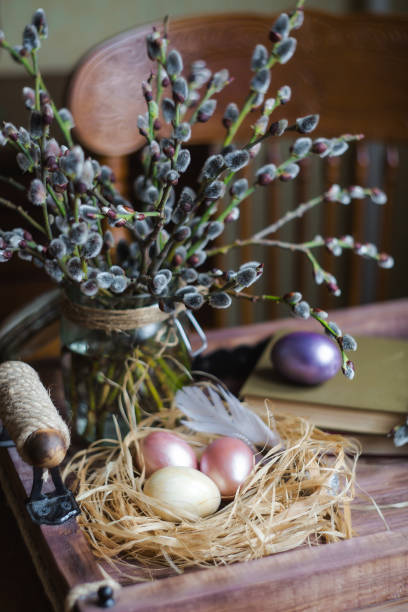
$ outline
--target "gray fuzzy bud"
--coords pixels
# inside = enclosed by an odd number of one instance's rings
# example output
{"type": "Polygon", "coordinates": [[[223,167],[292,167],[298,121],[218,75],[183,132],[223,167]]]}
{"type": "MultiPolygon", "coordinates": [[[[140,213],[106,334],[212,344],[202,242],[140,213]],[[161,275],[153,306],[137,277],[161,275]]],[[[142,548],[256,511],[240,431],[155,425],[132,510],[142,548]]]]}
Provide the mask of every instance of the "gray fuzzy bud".
{"type": "Polygon", "coordinates": [[[198,284],[204,287],[208,288],[213,284],[214,280],[209,274],[205,273],[199,273],[198,276],[198,284]]]}
{"type": "Polygon", "coordinates": [[[286,64],[292,57],[296,51],[297,41],[295,38],[289,37],[281,42],[275,47],[274,52],[278,59],[281,64],[286,64]]]}
{"type": "Polygon", "coordinates": [[[83,245],[87,241],[88,235],[88,227],[87,223],[83,222],[79,222],[73,224],[69,233],[69,236],[73,243],[77,245],[83,245]]]}
{"type": "Polygon", "coordinates": [[[35,205],[41,205],[45,203],[47,195],[46,190],[44,185],[40,179],[33,179],[30,185],[28,195],[30,201],[35,205]]]}
{"type": "Polygon", "coordinates": [[[213,155],[208,158],[205,163],[203,169],[201,173],[202,178],[206,180],[209,179],[216,178],[220,173],[225,166],[224,156],[217,154],[219,155],[213,155]]]}
{"type": "Polygon", "coordinates": [[[304,158],[309,152],[311,148],[312,144],[312,140],[308,137],[301,137],[296,140],[293,144],[291,148],[291,152],[299,158],[304,158]]]}
{"type": "Polygon", "coordinates": [[[396,447],[400,447],[408,443],[408,424],[407,424],[396,427],[394,430],[393,436],[393,440],[394,444],[396,447]]]}
{"type": "Polygon", "coordinates": [[[175,170],[170,170],[166,173],[165,178],[165,182],[172,185],[176,185],[178,182],[180,176],[178,172],[175,170]]]}
{"type": "Polygon", "coordinates": [[[233,151],[224,156],[225,163],[234,173],[246,166],[249,162],[250,156],[247,150],[244,149],[242,150],[233,151]]]}
{"type": "Polygon", "coordinates": [[[48,249],[49,253],[55,258],[57,259],[61,259],[67,254],[67,250],[65,242],[60,238],[54,238],[50,243],[48,249]]]}
{"type": "Polygon", "coordinates": [[[371,191],[370,197],[371,201],[376,204],[381,205],[385,204],[387,201],[387,197],[385,193],[379,189],[378,188],[371,191]]]}
{"type": "Polygon", "coordinates": [[[187,169],[190,164],[191,158],[190,151],[187,149],[182,149],[179,153],[176,162],[176,170],[181,173],[184,173],[187,169]]]}
{"type": "Polygon", "coordinates": [[[91,189],[92,188],[95,175],[92,163],[90,159],[88,159],[84,162],[82,172],[80,178],[81,183],[85,186],[87,190],[91,189]]]}
{"type": "Polygon", "coordinates": [[[116,294],[119,294],[124,292],[128,285],[128,279],[124,276],[115,276],[112,281],[110,288],[111,291],[116,294]]]}
{"type": "Polygon", "coordinates": [[[256,281],[259,276],[256,269],[251,267],[246,267],[248,268],[243,268],[238,271],[236,277],[237,288],[243,288],[248,287],[256,281]]]}
{"type": "Polygon", "coordinates": [[[281,104],[285,104],[290,101],[292,92],[290,86],[286,85],[285,85],[278,90],[277,96],[281,104]]]}
{"type": "Polygon", "coordinates": [[[268,61],[268,56],[269,58],[268,52],[265,46],[261,44],[257,44],[254,50],[251,61],[251,70],[255,71],[265,67],[268,61]]]}
{"type": "Polygon", "coordinates": [[[30,119],[30,134],[32,138],[37,140],[43,136],[44,132],[44,122],[42,112],[34,110],[31,114],[30,119]]]}
{"type": "Polygon", "coordinates": [[[190,123],[185,122],[183,123],[182,123],[176,127],[173,133],[173,137],[177,140],[183,142],[184,142],[188,141],[191,137],[191,128],[189,124],[190,123]]]}
{"type": "Polygon", "coordinates": [[[238,106],[234,103],[230,103],[226,108],[223,117],[223,125],[227,128],[238,119],[239,114],[239,110],[238,106]]]}
{"type": "Polygon", "coordinates": [[[223,292],[216,292],[218,293],[214,293],[210,294],[209,299],[209,303],[212,307],[222,309],[228,308],[231,304],[232,301],[230,296],[227,293],[223,292]]]}
{"type": "Polygon", "coordinates": [[[365,198],[365,193],[364,189],[360,186],[356,185],[349,187],[349,193],[351,198],[356,199],[361,199],[365,198]]]}
{"type": "Polygon", "coordinates": [[[18,137],[17,139],[20,144],[27,148],[30,144],[31,142],[30,135],[27,130],[23,127],[20,127],[18,131],[18,137]]]}
{"type": "Polygon", "coordinates": [[[75,125],[72,114],[71,113],[68,109],[64,108],[63,108],[59,110],[59,115],[61,119],[67,128],[71,129],[76,126],[75,125]]]}
{"type": "Polygon", "coordinates": [[[197,280],[199,275],[198,274],[196,270],[192,268],[183,268],[180,272],[180,276],[184,281],[188,283],[192,283],[196,281],[197,280]]]}
{"type": "Polygon", "coordinates": [[[310,307],[307,301],[301,301],[299,302],[293,306],[293,311],[296,315],[297,316],[303,319],[308,319],[310,316],[310,307]]]}
{"type": "Polygon", "coordinates": [[[225,184],[221,181],[216,180],[206,186],[204,193],[205,197],[211,200],[216,200],[220,198],[224,195],[225,191],[225,184]]]}
{"type": "Polygon", "coordinates": [[[286,38],[288,36],[290,29],[290,21],[288,16],[286,13],[282,13],[277,19],[271,29],[271,33],[273,33],[280,39],[286,38]]]}
{"type": "Polygon", "coordinates": [[[96,281],[99,287],[103,289],[109,289],[114,279],[114,275],[112,273],[108,272],[99,272],[101,273],[97,274],[96,281]]]}
{"type": "Polygon", "coordinates": [[[193,62],[191,66],[191,70],[190,81],[195,85],[193,86],[197,89],[201,88],[204,84],[208,82],[211,77],[211,71],[206,67],[206,63],[202,60],[198,60],[193,62]]]}
{"type": "Polygon", "coordinates": [[[173,120],[175,116],[175,106],[174,101],[168,98],[164,98],[162,102],[162,111],[164,119],[167,123],[171,123],[173,120]]]}
{"type": "Polygon", "coordinates": [[[34,25],[30,24],[25,27],[23,33],[23,46],[26,51],[30,53],[34,50],[39,48],[41,45],[37,30],[34,25]]]}
{"type": "Polygon", "coordinates": [[[341,330],[335,322],[331,321],[329,321],[328,324],[330,328],[330,329],[325,328],[326,333],[329,335],[333,335],[336,337],[338,337],[342,335],[342,331],[341,330]]]}
{"type": "Polygon", "coordinates": [[[23,173],[27,171],[28,171],[31,166],[31,163],[25,154],[21,152],[19,152],[18,154],[17,152],[16,160],[18,165],[20,169],[23,173]]]}
{"type": "Polygon", "coordinates": [[[183,302],[187,307],[188,308],[195,310],[200,309],[204,302],[204,298],[200,293],[196,292],[191,292],[183,296],[183,302]]]}
{"type": "Polygon", "coordinates": [[[75,179],[80,177],[82,173],[84,165],[84,153],[82,148],[78,145],[76,145],[64,156],[60,158],[60,166],[63,172],[69,177],[75,179]]]}
{"type": "Polygon", "coordinates": [[[125,275],[125,271],[124,270],[121,266],[117,265],[112,265],[110,268],[110,272],[115,276],[123,276],[125,275]]]}
{"type": "Polygon", "coordinates": [[[243,178],[239,179],[233,183],[231,188],[230,191],[231,194],[238,198],[242,197],[244,194],[248,189],[248,183],[247,179],[243,178]]]}
{"type": "Polygon", "coordinates": [[[207,256],[205,252],[201,250],[198,250],[189,258],[189,262],[192,266],[196,268],[201,266],[205,261],[207,258],[207,256]]]}
{"type": "Polygon", "coordinates": [[[147,204],[154,204],[157,200],[159,195],[159,191],[158,190],[154,185],[151,185],[145,189],[143,193],[142,201],[147,204]]]}
{"type": "Polygon", "coordinates": [[[200,107],[197,116],[198,121],[203,123],[207,121],[211,118],[215,111],[217,105],[217,101],[215,99],[211,99],[204,102],[200,107]]]}
{"type": "Polygon", "coordinates": [[[174,237],[177,242],[181,242],[188,239],[191,235],[191,228],[188,226],[183,225],[179,227],[178,227],[174,233],[174,237]]]}
{"type": "Polygon", "coordinates": [[[319,114],[313,114],[300,118],[296,119],[296,130],[303,134],[312,132],[317,126],[319,121],[319,114]]]}
{"type": "Polygon", "coordinates": [[[47,259],[45,262],[44,266],[45,270],[50,277],[56,282],[58,283],[62,281],[63,277],[63,273],[56,259],[47,259]]]}
{"type": "Polygon", "coordinates": [[[214,221],[209,223],[206,229],[207,236],[209,240],[213,240],[223,233],[224,229],[224,224],[218,221],[214,221]]]}
{"type": "Polygon", "coordinates": [[[159,272],[152,278],[153,291],[155,294],[159,294],[163,292],[166,288],[168,284],[169,281],[168,276],[160,272],[159,272]]]}
{"type": "Polygon", "coordinates": [[[265,94],[269,88],[270,82],[270,72],[268,68],[262,68],[255,74],[251,80],[250,86],[252,91],[254,91],[258,93],[265,94]]]}
{"type": "Polygon", "coordinates": [[[80,291],[85,295],[89,297],[93,297],[94,296],[98,293],[99,289],[97,282],[93,279],[89,279],[80,284],[80,291]]]}
{"type": "Polygon", "coordinates": [[[184,246],[180,246],[176,248],[174,258],[177,264],[182,263],[184,262],[187,256],[187,250],[184,246]]]}
{"type": "Polygon", "coordinates": [[[377,260],[378,266],[384,269],[389,269],[393,267],[394,265],[394,261],[393,257],[385,253],[380,253],[377,260]]]}
{"type": "Polygon", "coordinates": [[[276,166],[273,164],[268,164],[263,166],[256,172],[257,182],[263,186],[268,184],[274,180],[276,176],[276,166]]]}
{"type": "Polygon", "coordinates": [[[175,81],[172,84],[173,96],[177,102],[182,103],[188,98],[188,85],[186,80],[182,77],[177,77],[175,81]]]}
{"type": "Polygon", "coordinates": [[[197,289],[196,287],[191,285],[186,285],[188,286],[181,287],[176,290],[175,295],[180,296],[184,296],[184,295],[197,293],[197,289]]]}
{"type": "Polygon", "coordinates": [[[343,350],[348,351],[356,351],[357,349],[357,344],[356,340],[352,336],[348,334],[344,334],[342,338],[342,344],[343,350]]]}
{"type": "Polygon", "coordinates": [[[169,53],[166,60],[166,69],[169,76],[178,76],[183,70],[183,62],[181,54],[175,49],[172,49],[169,53]]]}
{"type": "Polygon", "coordinates": [[[223,69],[213,75],[210,85],[211,88],[215,90],[215,92],[220,92],[228,82],[229,78],[229,73],[227,69],[223,69]]]}
{"type": "Polygon", "coordinates": [[[347,142],[340,140],[335,140],[331,142],[330,150],[328,154],[329,157],[335,157],[340,156],[343,154],[348,150],[349,146],[347,142]]]}
{"type": "Polygon", "coordinates": [[[32,24],[36,29],[39,35],[43,38],[47,38],[48,34],[48,26],[45,13],[43,9],[39,7],[34,13],[32,19],[32,24]]]}
{"type": "Polygon", "coordinates": [[[285,166],[282,173],[280,175],[280,180],[285,181],[293,180],[299,173],[300,169],[299,165],[298,165],[294,163],[290,163],[285,166]]]}
{"type": "Polygon", "coordinates": [[[68,274],[73,281],[77,282],[81,282],[83,278],[83,274],[80,257],[72,257],[67,263],[66,267],[68,274]]]}
{"type": "Polygon", "coordinates": [[[103,244],[103,239],[99,233],[94,232],[89,235],[86,242],[82,247],[82,251],[81,252],[84,257],[88,259],[96,257],[100,252],[102,248],[103,244]]]}
{"type": "Polygon", "coordinates": [[[225,218],[225,223],[230,223],[238,220],[240,216],[240,211],[238,207],[236,206],[232,208],[225,218]]]}
{"type": "Polygon", "coordinates": [[[355,375],[354,366],[353,362],[349,361],[347,361],[345,365],[342,366],[342,371],[345,376],[350,380],[352,380],[353,379],[355,375]]]}

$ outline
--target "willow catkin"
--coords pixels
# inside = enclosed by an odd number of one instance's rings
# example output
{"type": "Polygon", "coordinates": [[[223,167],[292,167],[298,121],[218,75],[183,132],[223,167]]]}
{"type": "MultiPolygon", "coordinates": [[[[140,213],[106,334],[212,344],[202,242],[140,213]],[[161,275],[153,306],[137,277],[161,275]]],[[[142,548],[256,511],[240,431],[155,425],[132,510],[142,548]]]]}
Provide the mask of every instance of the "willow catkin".
{"type": "Polygon", "coordinates": [[[70,434],[66,424],[58,413],[40,379],[36,371],[26,363],[18,361],[9,361],[0,364],[0,417],[5,428],[16,445],[18,452],[26,462],[31,463],[30,457],[26,453],[24,446],[30,435],[39,430],[56,430],[62,436],[67,450],[70,444],[70,434]]]}

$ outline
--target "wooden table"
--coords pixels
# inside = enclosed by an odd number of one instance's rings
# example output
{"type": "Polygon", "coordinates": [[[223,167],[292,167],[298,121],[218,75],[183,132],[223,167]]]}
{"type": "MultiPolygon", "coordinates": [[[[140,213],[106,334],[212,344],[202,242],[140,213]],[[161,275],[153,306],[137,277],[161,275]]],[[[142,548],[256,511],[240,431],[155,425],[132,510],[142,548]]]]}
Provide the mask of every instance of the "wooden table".
{"type": "MultiPolygon", "coordinates": [[[[357,534],[352,540],[310,548],[304,547],[248,563],[191,572],[122,588],[113,612],[182,611],[255,611],[270,610],[287,612],[305,610],[336,612],[340,610],[408,610],[408,507],[389,507],[408,500],[408,467],[406,458],[360,458],[357,476],[358,484],[382,506],[389,506],[383,510],[383,517],[371,508],[367,497],[360,496],[353,511],[353,526],[357,534]]],[[[85,539],[73,520],[59,527],[37,527],[30,522],[26,514],[24,499],[31,486],[31,471],[19,458],[15,449],[0,449],[0,476],[8,499],[47,591],[56,609],[62,609],[64,596],[69,587],[84,581],[98,580],[99,572],[85,539]]],[[[30,575],[27,553],[17,539],[15,521],[0,500],[0,514],[6,549],[3,554],[1,611],[12,612],[30,609],[48,612],[50,608],[36,578],[30,575]]],[[[349,333],[408,338],[408,300],[399,300],[379,305],[365,306],[331,313],[331,318],[349,333]]],[[[209,350],[253,343],[271,334],[282,326],[297,328],[314,328],[315,324],[292,319],[208,333],[209,350]]],[[[102,609],[91,603],[80,602],[77,607],[80,612],[90,612],[102,609]]]]}

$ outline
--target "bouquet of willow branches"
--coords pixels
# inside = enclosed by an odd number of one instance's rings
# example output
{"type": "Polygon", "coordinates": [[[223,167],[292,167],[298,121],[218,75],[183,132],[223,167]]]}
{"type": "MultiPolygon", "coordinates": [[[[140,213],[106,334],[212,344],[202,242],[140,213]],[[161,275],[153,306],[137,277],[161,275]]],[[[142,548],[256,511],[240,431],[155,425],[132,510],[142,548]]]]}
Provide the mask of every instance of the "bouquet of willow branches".
{"type": "MultiPolygon", "coordinates": [[[[194,61],[186,77],[181,54],[170,47],[165,21],[162,33],[155,28],[147,38],[147,52],[156,69],[142,85],[147,113],[138,117],[138,127],[147,142],[141,153],[144,172],[135,181],[135,201],[131,204],[116,191],[112,171],[91,158],[72,140],[73,119],[68,109],[57,109],[45,85],[39,68],[38,55],[42,40],[47,37],[47,23],[43,9],[36,11],[30,24],[24,28],[22,46],[12,46],[0,32],[0,46],[25,68],[34,81],[34,86],[23,88],[23,98],[29,114],[28,129],[5,122],[0,132],[0,143],[15,149],[17,162],[23,174],[30,176],[29,187],[9,180],[27,198],[24,207],[0,197],[1,204],[19,213],[25,221],[26,227],[0,231],[0,261],[6,262],[16,255],[43,268],[50,277],[67,291],[74,287],[101,308],[119,309],[131,297],[148,294],[157,302],[161,310],[170,314],[181,304],[187,309],[196,310],[207,303],[214,308],[228,308],[233,299],[266,300],[285,303],[299,317],[316,319],[337,342],[343,357],[343,372],[349,379],[354,376],[354,368],[345,351],[357,348],[354,339],[328,320],[326,312],[310,306],[297,291],[284,295],[252,295],[246,291],[262,274],[263,264],[256,261],[245,262],[236,270],[213,269],[206,263],[210,256],[240,245],[240,241],[215,248],[211,243],[224,232],[225,227],[238,219],[242,202],[255,191],[276,180],[289,181],[294,180],[300,171],[299,161],[313,155],[324,158],[342,155],[351,141],[362,137],[345,134],[331,139],[309,136],[318,127],[319,115],[300,116],[292,126],[285,120],[273,121],[274,109],[291,101],[291,87],[284,86],[267,98],[273,65],[288,63],[296,50],[296,40],[292,35],[303,23],[303,0],[299,0],[294,12],[281,14],[270,29],[269,42],[256,45],[250,62],[249,91],[242,108],[231,102],[224,111],[225,139],[218,152],[206,160],[194,185],[183,184],[183,176],[190,163],[191,154],[188,145],[195,124],[209,121],[217,105],[217,94],[227,86],[231,77],[226,69],[214,73],[201,61],[194,61]],[[265,138],[276,138],[290,132],[297,136],[289,150],[287,159],[278,165],[270,163],[259,168],[250,184],[239,172],[256,157],[265,138]],[[255,117],[251,139],[238,149],[233,142],[245,118],[251,111],[255,117]],[[125,227],[130,238],[116,243],[112,228],[125,227]],[[51,134],[56,123],[66,141],[61,145],[51,134]],[[42,223],[33,217],[30,208],[42,208],[42,223]],[[171,127],[169,137],[159,136],[163,123],[171,127]]],[[[303,252],[311,262],[316,282],[324,285],[337,296],[340,292],[335,278],[321,266],[315,254],[317,247],[325,246],[336,256],[346,249],[374,260],[380,267],[392,267],[393,261],[389,255],[378,252],[373,244],[357,244],[351,236],[326,239],[319,236],[306,243],[280,246],[303,252]]],[[[386,198],[381,190],[353,186],[348,188],[332,185],[328,191],[288,212],[279,220],[255,234],[244,244],[280,245],[270,236],[285,224],[325,201],[347,204],[354,198],[369,198],[376,204],[385,204],[386,198]]]]}

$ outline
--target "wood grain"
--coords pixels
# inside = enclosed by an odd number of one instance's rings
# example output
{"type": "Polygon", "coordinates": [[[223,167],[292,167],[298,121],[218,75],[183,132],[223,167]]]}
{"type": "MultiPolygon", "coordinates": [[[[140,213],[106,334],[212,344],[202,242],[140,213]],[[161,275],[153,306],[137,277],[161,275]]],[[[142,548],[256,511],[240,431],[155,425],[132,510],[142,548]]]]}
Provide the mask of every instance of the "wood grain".
{"type": "MultiPolygon", "coordinates": [[[[408,20],[406,16],[370,15],[333,15],[307,11],[304,25],[296,34],[300,49],[291,62],[274,70],[273,88],[289,83],[293,89],[294,97],[285,112],[289,119],[315,112],[321,113],[319,132],[330,137],[345,132],[364,133],[367,138],[398,142],[406,141],[408,137],[407,104],[408,80],[408,20]]],[[[145,50],[145,37],[153,26],[142,26],[119,35],[103,43],[83,58],[70,85],[69,104],[75,118],[77,135],[89,149],[103,155],[125,155],[139,148],[144,142],[137,129],[137,116],[146,110],[140,86],[141,81],[148,77],[152,67],[145,50]]],[[[196,128],[192,142],[209,143],[220,140],[224,136],[221,120],[225,104],[233,100],[242,103],[250,77],[249,64],[254,44],[267,41],[269,28],[275,17],[271,14],[259,15],[242,13],[171,19],[169,33],[172,45],[183,53],[186,67],[195,59],[204,59],[213,71],[227,67],[235,80],[219,97],[219,103],[213,120],[196,128]]]]}

